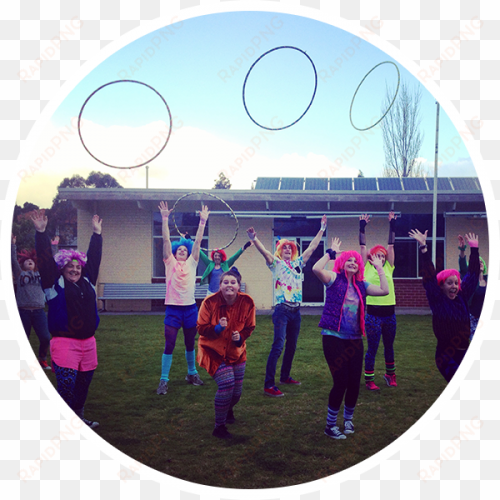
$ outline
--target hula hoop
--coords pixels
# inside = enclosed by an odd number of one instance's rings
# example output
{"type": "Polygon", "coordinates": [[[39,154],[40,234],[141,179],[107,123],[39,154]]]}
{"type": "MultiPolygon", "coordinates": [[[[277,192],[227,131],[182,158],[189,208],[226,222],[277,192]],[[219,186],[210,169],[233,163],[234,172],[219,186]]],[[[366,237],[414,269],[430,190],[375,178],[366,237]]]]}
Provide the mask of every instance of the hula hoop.
{"type": "Polygon", "coordinates": [[[365,131],[370,129],[374,127],[383,120],[391,108],[394,103],[397,96],[399,90],[400,80],[400,74],[398,66],[394,62],[390,61],[385,61],[380,63],[375,66],[367,73],[358,86],[353,96],[350,107],[349,116],[351,124],[356,130],[361,131],[365,131]],[[398,75],[398,79],[396,91],[393,99],[387,110],[381,118],[374,124],[369,127],[365,128],[359,128],[355,126],[352,120],[352,109],[355,97],[359,89],[365,80],[369,75],[372,72],[379,66],[384,64],[391,64],[395,66],[398,75]]]}
{"type": "Polygon", "coordinates": [[[201,247],[201,249],[207,252],[211,252],[214,250],[220,250],[224,249],[228,247],[233,243],[237,236],[239,228],[239,223],[236,215],[229,205],[225,201],[219,197],[213,194],[206,192],[189,192],[178,199],[173,205],[171,214],[174,225],[179,235],[183,236],[182,235],[175,221],[174,211],[178,203],[185,198],[192,195],[197,194],[206,195],[211,197],[221,202],[228,208],[235,220],[236,224],[236,229],[234,234],[231,240],[224,246],[219,248],[213,249],[208,249],[201,247]]]}
{"type": "Polygon", "coordinates": [[[165,148],[170,138],[172,130],[172,117],[169,106],[161,94],[148,84],[134,80],[118,80],[107,83],[101,86],[91,93],[89,97],[85,101],[80,111],[78,118],[78,133],[83,146],[88,153],[97,161],[102,164],[109,167],[119,169],[129,169],[138,168],[149,163],[160,155],[165,148]],[[134,83],[142,85],[154,91],[162,100],[167,110],[169,117],[169,132],[164,144],[160,149],[157,154],[145,162],[134,166],[122,167],[109,164],[101,160],[91,153],[84,141],[81,132],[81,119],[84,109],[88,102],[97,92],[106,87],[118,83],[134,83]]]}
{"type": "Polygon", "coordinates": [[[282,130],[290,127],[297,123],[307,112],[311,106],[315,97],[316,92],[317,88],[317,72],[314,64],[312,60],[306,52],[296,47],[290,46],[282,46],[271,49],[263,54],[253,63],[248,72],[244,80],[242,96],[243,96],[243,104],[246,112],[249,117],[255,124],[264,129],[274,131],[282,130]],[[264,126],[258,123],[251,115],[246,105],[245,96],[245,90],[247,81],[251,71],[254,67],[263,57],[272,52],[280,49],[292,49],[298,51],[307,57],[311,64],[313,68],[315,77],[315,84],[313,94],[311,100],[303,114],[296,120],[290,124],[282,127],[274,128],[264,126]]]}

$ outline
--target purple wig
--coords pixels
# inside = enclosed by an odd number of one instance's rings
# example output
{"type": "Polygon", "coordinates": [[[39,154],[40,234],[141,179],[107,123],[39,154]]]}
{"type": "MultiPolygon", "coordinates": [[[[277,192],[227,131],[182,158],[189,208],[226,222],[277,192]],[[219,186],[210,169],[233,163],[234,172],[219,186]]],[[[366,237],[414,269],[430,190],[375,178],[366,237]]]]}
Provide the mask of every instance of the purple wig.
{"type": "Polygon", "coordinates": [[[87,261],[87,257],[85,253],[74,250],[61,249],[54,255],[54,259],[57,265],[59,270],[61,270],[70,262],[74,260],[83,267],[85,266],[87,261]]]}

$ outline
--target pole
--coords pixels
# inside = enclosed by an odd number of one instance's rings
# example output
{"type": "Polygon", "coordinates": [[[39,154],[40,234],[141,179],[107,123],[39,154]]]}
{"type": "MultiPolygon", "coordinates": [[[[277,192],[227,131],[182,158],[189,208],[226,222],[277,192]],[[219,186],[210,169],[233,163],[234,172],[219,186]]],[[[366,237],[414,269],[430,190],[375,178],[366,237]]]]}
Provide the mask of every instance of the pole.
{"type": "Polygon", "coordinates": [[[439,113],[440,107],[438,102],[436,101],[437,108],[436,111],[436,128],[435,151],[434,176],[433,203],[433,212],[432,235],[432,260],[436,266],[436,250],[437,242],[436,238],[437,234],[437,204],[438,162],[438,148],[439,126],[439,113]]]}
{"type": "Polygon", "coordinates": [[[149,165],[146,165],[146,189],[148,189],[148,177],[149,165]]]}

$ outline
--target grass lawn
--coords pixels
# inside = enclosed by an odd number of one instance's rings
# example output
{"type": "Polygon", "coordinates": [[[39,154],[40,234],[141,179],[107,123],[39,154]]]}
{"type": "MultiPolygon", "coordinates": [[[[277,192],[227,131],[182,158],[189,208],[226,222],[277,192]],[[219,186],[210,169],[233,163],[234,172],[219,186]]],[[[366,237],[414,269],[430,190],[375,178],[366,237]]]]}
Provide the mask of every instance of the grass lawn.
{"type": "MultiPolygon", "coordinates": [[[[300,484],[328,476],[358,463],[386,447],[417,421],[445,388],[446,383],[435,367],[434,356],[436,341],[431,329],[431,316],[399,315],[395,346],[398,388],[388,388],[383,381],[384,363],[382,344],[377,355],[375,381],[382,390],[375,392],[366,391],[363,380],[354,417],[356,432],[340,442],[324,435],[328,396],[333,382],[323,355],[318,316],[304,315],[292,372],[293,377],[303,382],[299,387],[285,387],[286,397],[270,398],[263,395],[265,367],[273,336],[271,316],[257,316],[257,328],[247,342],[248,357],[242,397],[235,409],[236,422],[228,427],[234,438],[227,441],[213,438],[215,381],[202,369],[198,370],[205,386],[195,387],[185,383],[186,366],[182,333],[178,336],[167,396],[157,396],[156,391],[159,380],[164,341],[162,316],[104,316],[97,333],[99,364],[94,376],[86,405],[86,417],[100,422],[97,433],[114,446],[134,459],[161,472],[189,481],[211,486],[234,488],[271,488],[300,484]]],[[[55,385],[55,375],[50,371],[47,375],[55,385]]],[[[39,341],[32,335],[36,346],[39,341]]]]}

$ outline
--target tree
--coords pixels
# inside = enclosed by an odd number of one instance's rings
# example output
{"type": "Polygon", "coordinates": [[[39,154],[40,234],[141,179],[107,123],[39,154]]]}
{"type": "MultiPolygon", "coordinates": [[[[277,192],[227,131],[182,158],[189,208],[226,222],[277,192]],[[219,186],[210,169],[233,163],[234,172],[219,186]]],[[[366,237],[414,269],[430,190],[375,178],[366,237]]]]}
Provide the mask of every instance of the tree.
{"type": "Polygon", "coordinates": [[[104,174],[101,172],[92,171],[89,175],[85,181],[86,187],[97,188],[123,188],[116,179],[109,174],[104,174]]]}
{"type": "Polygon", "coordinates": [[[229,180],[222,171],[219,174],[219,178],[215,180],[215,184],[212,189],[229,189],[231,188],[231,184],[229,180]]]}
{"type": "MultiPolygon", "coordinates": [[[[420,104],[422,93],[420,87],[410,89],[406,83],[402,81],[396,100],[381,123],[384,143],[385,162],[384,169],[384,176],[391,177],[413,177],[422,175],[422,171],[419,158],[419,153],[423,140],[423,135],[420,131],[420,104]]],[[[394,92],[387,89],[383,113],[387,108],[393,99],[394,92]]]]}
{"type": "Polygon", "coordinates": [[[15,205],[13,221],[12,232],[16,237],[16,245],[19,251],[25,249],[30,250],[34,249],[35,244],[34,237],[35,234],[33,224],[31,220],[31,216],[35,210],[40,209],[37,205],[27,202],[23,206],[15,205]]]}

